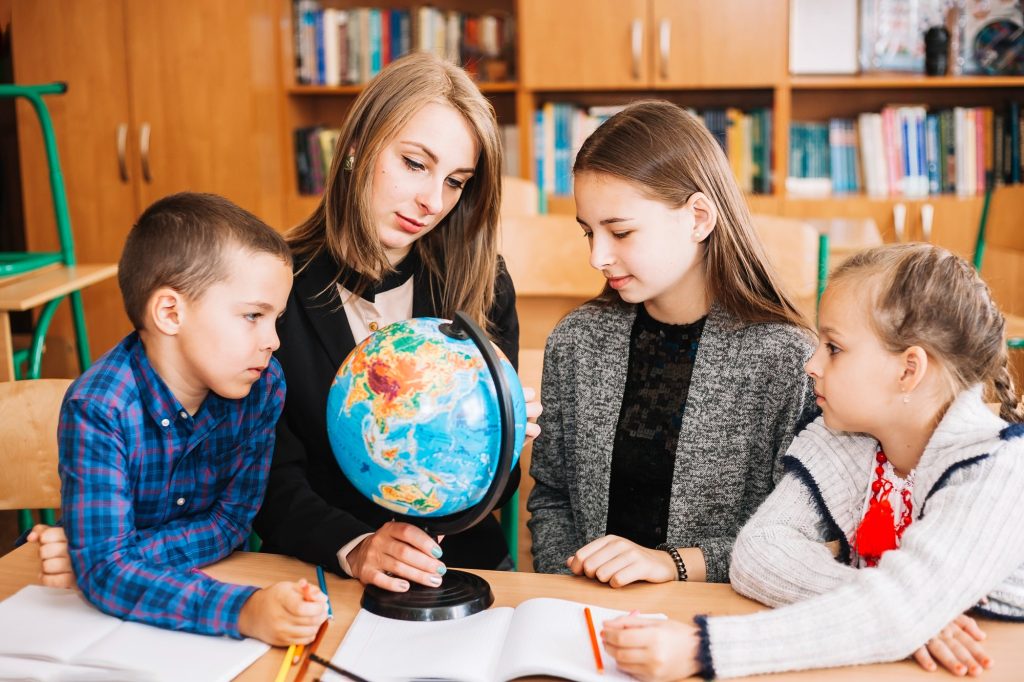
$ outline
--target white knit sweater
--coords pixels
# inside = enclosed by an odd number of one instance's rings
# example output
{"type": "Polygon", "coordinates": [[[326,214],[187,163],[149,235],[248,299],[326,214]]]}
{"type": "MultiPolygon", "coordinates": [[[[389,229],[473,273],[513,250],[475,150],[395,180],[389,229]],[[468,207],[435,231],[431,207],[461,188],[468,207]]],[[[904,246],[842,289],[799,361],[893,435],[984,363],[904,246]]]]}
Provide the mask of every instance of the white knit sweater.
{"type": "Polygon", "coordinates": [[[870,437],[832,432],[818,418],[792,442],[786,460],[787,474],[739,534],[732,557],[730,579],[737,592],[779,609],[745,616],[698,618],[702,639],[701,657],[707,671],[721,677],[900,660],[907,657],[957,616],[989,597],[985,613],[1006,619],[1024,620],[1024,506],[1019,502],[1024,485],[1024,425],[1010,425],[994,416],[983,402],[980,386],[963,393],[950,407],[929,442],[917,468],[913,498],[914,520],[904,533],[900,548],[885,553],[877,567],[859,570],[850,566],[850,541],[859,523],[877,442],[870,437]],[[842,545],[838,561],[822,542],[838,539],[842,545]]]}

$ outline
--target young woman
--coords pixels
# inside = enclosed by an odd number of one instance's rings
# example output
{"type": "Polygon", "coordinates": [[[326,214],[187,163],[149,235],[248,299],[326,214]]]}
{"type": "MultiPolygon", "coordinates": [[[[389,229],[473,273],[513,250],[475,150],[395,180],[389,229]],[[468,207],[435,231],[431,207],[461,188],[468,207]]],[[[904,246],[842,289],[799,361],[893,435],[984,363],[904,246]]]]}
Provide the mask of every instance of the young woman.
{"type": "Polygon", "coordinates": [[[544,572],[574,572],[617,586],[636,581],[703,580],[725,582],[735,534],[772,489],[781,471],[779,462],[814,399],[802,368],[813,348],[809,328],[779,285],[753,229],[751,217],[721,148],[698,119],[668,102],[634,103],[604,123],[582,146],[574,166],[578,221],[591,248],[591,264],[609,279],[603,295],[566,316],[554,330],[546,345],[542,387],[542,433],[533,447],[531,471],[536,483],[528,502],[536,570],[544,572]]]}
{"type": "Polygon", "coordinates": [[[925,669],[936,670],[936,661],[957,675],[976,675],[991,664],[978,642],[982,635],[974,622],[960,614],[980,603],[979,613],[1006,620],[1024,620],[1024,512],[1018,499],[1024,486],[1024,417],[1008,371],[1003,317],[971,265],[941,248],[923,244],[880,247],[852,257],[833,274],[819,311],[820,343],[807,365],[823,414],[794,440],[785,459],[786,476],[742,531],[735,546],[731,578],[736,591],[780,609],[746,616],[697,618],[697,626],[627,617],[606,624],[605,642],[620,668],[648,680],[671,680],[697,673],[721,677],[898,660],[913,654],[925,669]],[[1000,403],[999,417],[984,403],[983,389],[992,388],[1000,403]],[[825,547],[828,541],[838,541],[838,557],[825,547]]]}
{"type": "MultiPolygon", "coordinates": [[[[494,109],[460,68],[419,52],[395,61],[364,88],[345,120],[323,199],[315,212],[288,236],[296,261],[295,285],[280,327],[281,347],[278,353],[288,387],[267,494],[255,524],[267,551],[288,554],[396,592],[408,589],[410,581],[434,587],[441,582],[446,565],[492,569],[509,565],[508,550],[496,521],[490,517],[473,529],[445,539],[443,547],[414,526],[389,521],[390,513],[362,496],[343,475],[333,456],[326,431],[326,403],[331,380],[344,358],[366,335],[394,321],[419,316],[451,317],[456,310],[465,311],[486,329],[514,366],[518,356],[518,326],[513,285],[497,253],[501,154],[494,109]]],[[[517,467],[500,504],[516,490],[520,475],[517,467]]],[[[534,417],[540,410],[535,401],[527,409],[534,417]]]]}

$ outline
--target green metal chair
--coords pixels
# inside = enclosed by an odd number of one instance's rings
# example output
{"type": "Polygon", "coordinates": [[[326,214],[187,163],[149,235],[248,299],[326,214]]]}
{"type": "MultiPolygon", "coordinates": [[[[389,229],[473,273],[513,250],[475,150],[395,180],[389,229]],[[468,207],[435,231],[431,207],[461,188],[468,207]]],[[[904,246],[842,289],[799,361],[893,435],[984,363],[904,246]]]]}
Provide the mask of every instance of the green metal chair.
{"type": "MultiPolygon", "coordinates": [[[[55,214],[60,250],[56,252],[0,252],[0,278],[23,275],[54,265],[73,266],[75,262],[74,242],[63,178],[52,121],[42,96],[64,94],[68,89],[64,82],[36,85],[20,85],[0,84],[0,98],[25,98],[30,102],[39,120],[47,160],[51,193],[55,214]]],[[[36,322],[29,347],[14,352],[15,379],[38,379],[46,336],[57,308],[64,297],[60,297],[50,301],[44,305],[36,322]]],[[[80,291],[69,293],[79,364],[82,371],[88,368],[91,357],[80,291]]],[[[30,510],[20,510],[19,524],[24,531],[32,526],[32,516],[30,510]]],[[[52,509],[45,509],[41,511],[42,522],[51,524],[55,521],[52,509]]]]}
{"type": "MultiPolygon", "coordinates": [[[[75,264],[74,241],[63,178],[52,121],[42,96],[63,94],[68,90],[65,82],[37,85],[0,85],[0,98],[25,98],[31,103],[40,123],[49,172],[49,181],[54,208],[60,248],[59,252],[0,252],[0,277],[20,275],[52,265],[71,266],[75,264]]],[[[14,354],[16,378],[38,379],[45,339],[54,314],[63,297],[48,302],[43,308],[36,323],[30,346],[14,354]],[[27,370],[20,369],[27,363],[27,370]]],[[[83,372],[90,365],[90,352],[80,291],[69,294],[80,368],[83,372]]]]}
{"type": "MultiPolygon", "coordinates": [[[[997,211],[1001,215],[1020,216],[1019,209],[1015,211],[1014,206],[1018,207],[1022,205],[1019,201],[1024,201],[1024,186],[1006,186],[994,189],[990,186],[985,192],[981,216],[978,229],[974,253],[973,264],[978,273],[982,273],[982,266],[987,245],[990,212],[997,211]],[[1001,204],[1009,198],[1011,205],[1004,208],[1001,204]],[[993,198],[996,204],[993,208],[993,198]]],[[[1014,350],[1024,349],[1024,336],[1008,336],[1007,345],[1009,349],[1014,350]]],[[[1008,326],[1024,326],[1024,322],[1014,316],[1006,315],[1008,326]]]]}

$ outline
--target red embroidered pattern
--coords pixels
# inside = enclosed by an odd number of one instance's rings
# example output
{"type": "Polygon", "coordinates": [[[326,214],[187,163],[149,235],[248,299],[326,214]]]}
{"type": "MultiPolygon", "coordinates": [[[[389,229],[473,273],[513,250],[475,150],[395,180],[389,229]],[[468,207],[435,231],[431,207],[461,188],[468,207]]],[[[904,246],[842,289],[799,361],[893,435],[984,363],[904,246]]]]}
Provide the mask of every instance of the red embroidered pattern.
{"type": "Polygon", "coordinates": [[[889,460],[880,448],[876,455],[877,465],[875,469],[876,479],[871,485],[872,495],[869,505],[855,536],[856,550],[870,568],[876,565],[884,552],[896,548],[905,530],[912,523],[912,511],[911,490],[909,486],[903,489],[901,494],[905,509],[898,525],[895,523],[893,510],[889,498],[894,485],[884,477],[884,464],[889,460]]]}

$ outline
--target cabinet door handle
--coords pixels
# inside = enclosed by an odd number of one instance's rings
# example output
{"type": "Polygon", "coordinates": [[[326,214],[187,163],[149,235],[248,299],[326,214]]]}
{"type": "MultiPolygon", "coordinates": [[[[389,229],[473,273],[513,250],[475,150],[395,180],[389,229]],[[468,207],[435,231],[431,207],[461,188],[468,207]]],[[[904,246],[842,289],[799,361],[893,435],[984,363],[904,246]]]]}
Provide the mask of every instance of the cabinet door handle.
{"type": "Polygon", "coordinates": [[[150,183],[152,180],[149,161],[150,144],[151,130],[149,122],[142,124],[140,131],[140,150],[141,166],[143,178],[146,183],[150,183]]]}
{"type": "Polygon", "coordinates": [[[634,80],[639,80],[642,54],[643,30],[643,25],[641,19],[634,19],[631,23],[632,72],[632,76],[634,80]]]}
{"type": "Polygon", "coordinates": [[[120,123],[117,128],[117,153],[120,178],[123,183],[127,183],[129,179],[128,175],[126,155],[126,151],[128,131],[128,127],[127,123],[120,123]]]}
{"type": "Polygon", "coordinates": [[[670,47],[670,19],[662,19],[659,25],[660,74],[662,80],[668,80],[669,59],[670,47]]]}

